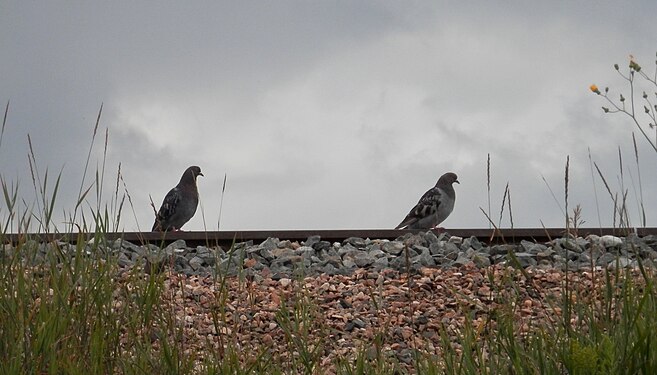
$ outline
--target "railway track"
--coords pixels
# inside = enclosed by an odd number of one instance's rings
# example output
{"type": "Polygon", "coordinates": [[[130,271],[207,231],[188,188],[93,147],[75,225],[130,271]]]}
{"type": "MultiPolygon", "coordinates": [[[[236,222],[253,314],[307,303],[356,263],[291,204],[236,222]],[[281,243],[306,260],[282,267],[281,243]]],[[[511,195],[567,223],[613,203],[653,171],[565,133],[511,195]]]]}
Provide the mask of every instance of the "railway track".
{"type": "MultiPolygon", "coordinates": [[[[255,230],[233,231],[183,231],[163,233],[159,232],[114,232],[105,234],[106,239],[111,240],[122,238],[127,241],[137,244],[167,244],[179,239],[185,240],[188,246],[197,246],[201,245],[229,247],[234,243],[250,241],[257,243],[262,242],[269,237],[273,237],[283,240],[302,241],[311,236],[318,235],[323,240],[334,242],[340,242],[347,238],[352,237],[393,240],[407,233],[418,233],[418,230],[370,229],[341,229],[337,230],[255,230]]],[[[474,236],[484,243],[517,243],[523,240],[542,243],[555,238],[563,237],[566,232],[566,228],[506,228],[497,230],[484,228],[472,229],[447,229],[448,233],[453,236],[468,237],[474,236]]],[[[27,239],[32,239],[44,242],[50,242],[58,240],[74,243],[91,240],[96,235],[92,233],[24,233],[22,234],[0,234],[0,242],[16,244],[27,239]]],[[[578,236],[586,236],[590,234],[624,236],[635,232],[638,236],[657,235],[657,227],[649,228],[577,228],[576,232],[578,236]]],[[[575,233],[571,227],[570,232],[575,233]]]]}

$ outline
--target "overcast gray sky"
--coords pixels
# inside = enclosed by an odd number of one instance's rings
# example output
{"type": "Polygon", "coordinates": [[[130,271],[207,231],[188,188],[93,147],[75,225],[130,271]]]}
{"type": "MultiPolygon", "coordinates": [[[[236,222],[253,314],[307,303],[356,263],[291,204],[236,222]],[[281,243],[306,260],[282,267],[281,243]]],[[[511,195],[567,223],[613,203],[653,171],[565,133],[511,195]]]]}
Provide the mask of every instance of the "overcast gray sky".
{"type": "MultiPolygon", "coordinates": [[[[563,226],[564,172],[566,157],[570,156],[569,206],[582,205],[586,226],[613,225],[612,202],[597,174],[593,179],[587,149],[616,194],[627,189],[631,223],[639,226],[637,167],[633,156],[630,119],[619,115],[602,114],[603,100],[587,90],[590,84],[609,86],[614,94],[629,91],[612,67],[615,62],[626,68],[629,54],[652,73],[657,47],[657,1],[504,2],[368,1],[36,2],[0,1],[0,104],[11,103],[0,151],[0,173],[6,184],[18,184],[23,207],[33,205],[35,194],[30,175],[27,134],[31,137],[39,171],[63,175],[53,221],[60,223],[75,204],[98,110],[105,103],[85,187],[93,182],[93,174],[102,157],[105,128],[109,133],[103,202],[111,200],[119,164],[136,213],[126,204],[121,225],[126,231],[151,229],[153,218],[149,194],[158,206],[188,165],[200,165],[205,176],[198,179],[202,208],[183,229],[202,230],[217,230],[223,177],[228,175],[220,229],[288,229],[393,228],[442,173],[452,171],[459,175],[456,208],[443,227],[489,227],[480,207],[487,209],[486,160],[490,153],[492,210],[496,222],[505,187],[508,181],[515,227],[563,226]],[[622,155],[624,189],[620,179],[619,147],[622,155]],[[543,178],[548,182],[560,203],[556,204],[543,178]]],[[[641,186],[649,226],[657,226],[657,155],[638,134],[641,186]]],[[[7,208],[0,204],[0,218],[6,220],[7,208]]],[[[93,189],[86,205],[96,206],[93,189]]],[[[501,225],[510,226],[507,215],[501,225]]]]}

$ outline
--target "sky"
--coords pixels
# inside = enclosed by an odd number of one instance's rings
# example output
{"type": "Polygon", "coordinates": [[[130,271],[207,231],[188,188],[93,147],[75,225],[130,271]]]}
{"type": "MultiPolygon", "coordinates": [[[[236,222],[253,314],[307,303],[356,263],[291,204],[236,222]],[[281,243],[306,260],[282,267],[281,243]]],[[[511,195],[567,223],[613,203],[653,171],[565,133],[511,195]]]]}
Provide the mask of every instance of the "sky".
{"type": "MultiPolygon", "coordinates": [[[[20,212],[32,211],[35,224],[44,204],[31,175],[48,176],[45,196],[52,196],[57,175],[61,175],[53,210],[52,225],[63,229],[72,218],[81,191],[89,190],[75,219],[78,224],[100,206],[113,208],[120,164],[119,198],[128,193],[117,229],[128,231],[149,230],[154,218],[151,198],[157,207],[188,166],[199,165],[205,175],[198,180],[201,205],[184,230],[319,229],[394,228],[443,172],[454,172],[459,176],[455,210],[441,226],[448,228],[488,228],[487,160],[490,156],[490,216],[496,225],[520,227],[564,227],[565,171],[568,158],[568,215],[579,203],[584,227],[614,226],[614,203],[592,162],[598,166],[612,194],[625,195],[630,225],[642,226],[640,207],[643,202],[647,226],[657,226],[657,154],[627,115],[603,113],[604,99],[588,91],[591,84],[610,88],[610,97],[629,96],[629,87],[613,68],[615,62],[626,72],[630,54],[652,76],[657,48],[657,1],[448,2],[438,1],[174,1],[50,2],[1,0],[0,4],[0,105],[10,104],[0,146],[0,176],[7,189],[15,189],[18,199],[11,227],[15,232],[20,212]],[[638,150],[638,167],[631,137],[634,131],[638,150]],[[92,138],[101,105],[102,111],[93,143],[92,138]],[[30,168],[30,136],[34,159],[30,168]],[[104,183],[95,184],[97,170],[104,183]]],[[[637,115],[654,143],[656,135],[641,110],[637,115]]],[[[0,204],[0,223],[11,221],[5,199],[0,204]]],[[[637,79],[638,90],[657,91],[656,87],[637,79]]]]}

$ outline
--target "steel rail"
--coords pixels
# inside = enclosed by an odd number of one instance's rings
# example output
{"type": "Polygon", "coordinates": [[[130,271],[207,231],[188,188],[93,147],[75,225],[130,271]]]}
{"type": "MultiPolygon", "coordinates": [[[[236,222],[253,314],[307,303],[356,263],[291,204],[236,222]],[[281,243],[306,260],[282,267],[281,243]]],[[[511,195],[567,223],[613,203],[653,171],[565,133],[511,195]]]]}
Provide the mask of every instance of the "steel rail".
{"type": "MultiPolygon", "coordinates": [[[[341,242],[350,237],[393,240],[408,233],[416,233],[421,232],[416,230],[366,229],[310,230],[260,230],[226,231],[196,231],[156,232],[119,232],[105,233],[97,237],[112,241],[121,238],[134,244],[148,244],[165,245],[180,239],[185,240],[187,246],[218,246],[229,247],[235,243],[251,241],[257,244],[272,236],[281,240],[304,241],[309,237],[317,235],[323,240],[333,242],[341,242]]],[[[478,238],[481,242],[489,244],[498,243],[518,243],[522,240],[526,240],[540,243],[565,236],[566,228],[509,228],[497,229],[475,228],[473,229],[447,229],[446,232],[453,236],[457,236],[466,238],[473,236],[478,238]]],[[[17,234],[0,234],[0,243],[7,243],[16,244],[29,239],[41,242],[63,241],[71,243],[76,243],[80,241],[89,241],[95,238],[95,233],[21,233],[17,234]]],[[[624,236],[635,232],[638,236],[657,235],[657,226],[648,228],[569,228],[570,232],[579,236],[586,236],[590,234],[624,236]]]]}

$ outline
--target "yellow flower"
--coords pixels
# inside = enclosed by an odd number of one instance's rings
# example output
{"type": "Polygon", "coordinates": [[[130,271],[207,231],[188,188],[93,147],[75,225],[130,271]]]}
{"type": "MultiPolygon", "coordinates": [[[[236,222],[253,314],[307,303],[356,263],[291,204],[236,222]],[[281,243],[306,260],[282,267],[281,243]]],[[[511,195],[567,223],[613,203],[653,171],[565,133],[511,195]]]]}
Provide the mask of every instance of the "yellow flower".
{"type": "Polygon", "coordinates": [[[593,84],[590,86],[590,90],[595,93],[599,95],[600,95],[600,92],[597,86],[598,85],[593,84]]]}

